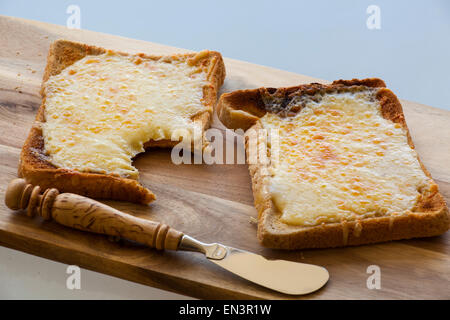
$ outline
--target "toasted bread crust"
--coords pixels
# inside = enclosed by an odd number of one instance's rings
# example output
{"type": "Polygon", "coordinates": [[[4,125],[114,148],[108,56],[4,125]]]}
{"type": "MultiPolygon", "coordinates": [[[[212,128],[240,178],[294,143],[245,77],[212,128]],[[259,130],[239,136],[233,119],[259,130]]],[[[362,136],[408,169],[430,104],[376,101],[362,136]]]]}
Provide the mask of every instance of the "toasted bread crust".
{"type": "MultiPolygon", "coordinates": [[[[320,248],[367,244],[387,241],[440,235],[449,229],[450,219],[448,209],[442,196],[438,191],[437,185],[433,182],[431,194],[423,194],[413,212],[397,215],[377,217],[338,223],[331,223],[308,227],[287,225],[279,220],[281,213],[274,207],[268,187],[269,183],[267,165],[262,165],[258,160],[257,164],[249,164],[249,171],[251,175],[255,206],[258,212],[258,239],[266,247],[290,250],[308,248],[320,248]]],[[[266,113],[261,95],[266,93],[282,96],[287,96],[294,92],[313,94],[318,91],[337,90],[354,86],[361,86],[379,88],[376,98],[379,100],[383,117],[401,125],[406,129],[409,147],[414,148],[404,117],[401,105],[395,94],[385,88],[384,82],[379,79],[368,79],[362,80],[355,79],[334,81],[331,85],[312,84],[280,89],[266,88],[238,91],[222,95],[217,106],[219,118],[228,128],[257,129],[263,128],[258,119],[266,113]]],[[[421,167],[427,176],[431,178],[430,174],[419,159],[421,167]]],[[[258,141],[258,148],[266,148],[264,141],[258,141]]],[[[248,139],[246,139],[246,149],[248,154],[248,139]]]]}
{"type": "MultiPolygon", "coordinates": [[[[49,162],[44,152],[44,142],[41,129],[38,125],[33,125],[22,149],[18,171],[19,176],[24,177],[29,183],[40,186],[44,189],[49,188],[56,188],[61,192],[71,192],[94,198],[119,200],[147,204],[155,199],[155,195],[136,180],[122,177],[111,174],[102,174],[83,172],[61,168],[57,168],[49,162]]],[[[201,66],[207,74],[208,84],[203,87],[203,102],[205,110],[193,116],[191,120],[200,122],[204,131],[210,125],[212,111],[217,98],[217,93],[225,78],[225,67],[220,53],[211,51],[204,51],[200,54],[195,53],[189,54],[181,54],[169,56],[154,56],[138,54],[142,57],[152,59],[182,59],[193,65],[201,66]]],[[[36,122],[40,123],[45,121],[45,99],[44,84],[51,76],[59,74],[62,70],[88,55],[99,55],[105,53],[106,49],[79,43],[63,40],[58,40],[51,45],[48,54],[46,68],[44,72],[42,90],[41,88],[42,103],[37,113],[36,122]]],[[[153,147],[171,147],[177,144],[177,141],[162,140],[158,141],[149,141],[144,144],[144,148],[153,147]]],[[[127,53],[117,52],[123,55],[128,55],[127,53]]]]}

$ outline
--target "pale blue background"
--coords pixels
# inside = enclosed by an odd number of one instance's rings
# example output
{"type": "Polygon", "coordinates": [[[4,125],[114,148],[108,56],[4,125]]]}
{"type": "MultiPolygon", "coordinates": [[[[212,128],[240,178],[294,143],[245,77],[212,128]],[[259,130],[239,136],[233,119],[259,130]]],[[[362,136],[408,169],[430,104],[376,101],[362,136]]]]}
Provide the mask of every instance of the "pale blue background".
{"type": "Polygon", "coordinates": [[[213,49],[220,51],[224,56],[282,69],[328,80],[345,78],[377,76],[383,78],[391,89],[403,98],[450,110],[450,0],[420,1],[345,0],[339,1],[255,1],[233,0],[212,1],[201,0],[179,1],[92,1],[73,0],[69,1],[36,1],[0,0],[0,14],[15,16],[66,25],[67,16],[66,9],[69,4],[79,5],[81,9],[81,28],[120,35],[194,50],[213,49]],[[369,30],[366,26],[366,9],[371,3],[381,7],[381,30],[369,30]]]}

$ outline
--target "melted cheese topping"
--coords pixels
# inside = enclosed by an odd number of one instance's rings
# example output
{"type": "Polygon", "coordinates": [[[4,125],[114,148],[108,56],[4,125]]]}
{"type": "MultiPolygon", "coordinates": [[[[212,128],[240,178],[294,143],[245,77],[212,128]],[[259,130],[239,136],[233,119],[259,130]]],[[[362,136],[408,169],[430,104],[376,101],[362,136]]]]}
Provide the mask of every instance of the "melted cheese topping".
{"type": "Polygon", "coordinates": [[[197,133],[201,131],[200,124],[194,123],[190,118],[206,108],[202,103],[205,74],[200,68],[191,66],[184,61],[167,61],[146,59],[135,56],[125,56],[109,52],[98,56],[86,56],[47,81],[45,86],[46,102],[45,113],[46,121],[42,125],[46,152],[55,166],[89,172],[111,173],[126,177],[137,178],[138,172],[132,165],[132,158],[139,153],[144,151],[143,144],[151,140],[171,139],[178,129],[186,136],[199,138],[197,133]]]}
{"type": "Polygon", "coordinates": [[[283,118],[269,112],[260,120],[265,129],[279,129],[279,161],[270,166],[269,188],[274,204],[281,212],[281,222],[293,225],[313,225],[352,220],[374,216],[404,213],[413,209],[421,192],[430,187],[430,180],[424,173],[419,164],[416,152],[408,145],[406,131],[402,126],[382,117],[380,104],[374,96],[374,90],[354,93],[343,93],[327,94],[320,97],[319,102],[306,101],[304,108],[294,116],[283,118]]]}

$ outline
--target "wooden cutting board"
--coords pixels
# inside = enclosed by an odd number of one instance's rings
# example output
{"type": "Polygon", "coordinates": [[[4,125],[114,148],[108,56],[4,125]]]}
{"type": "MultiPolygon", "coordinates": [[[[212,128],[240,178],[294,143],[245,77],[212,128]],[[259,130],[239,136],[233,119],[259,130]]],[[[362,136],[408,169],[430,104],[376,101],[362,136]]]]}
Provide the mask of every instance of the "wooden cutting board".
{"type": "MultiPolygon", "coordinates": [[[[272,298],[359,299],[450,298],[450,233],[438,237],[348,248],[286,252],[262,248],[256,240],[256,226],[251,219],[257,216],[252,204],[251,184],[246,165],[172,165],[169,150],[151,150],[137,157],[135,164],[140,172],[142,182],[158,195],[158,199],[153,205],[145,206],[122,202],[105,202],[114,207],[139,217],[164,222],[205,242],[219,242],[261,254],[270,258],[276,258],[322,265],[329,270],[331,278],[326,287],[313,294],[302,297],[292,297],[276,293],[248,282],[221,269],[198,254],[183,252],[159,252],[125,241],[114,243],[105,237],[73,230],[37,218],[31,219],[22,213],[13,213],[0,202],[0,244],[32,254],[175,292],[201,298],[272,298]],[[381,290],[367,289],[366,282],[369,276],[367,269],[371,264],[381,267],[381,290]]],[[[31,126],[40,102],[39,90],[49,44],[56,39],[63,38],[124,51],[163,54],[186,51],[157,44],[83,30],[69,30],[63,27],[39,22],[0,16],[0,198],[3,199],[7,183],[16,176],[20,149],[31,126]]],[[[403,100],[406,118],[419,154],[449,203],[450,197],[450,112],[403,100]]],[[[222,92],[262,86],[290,86],[319,80],[305,76],[225,58],[227,77],[222,92]]],[[[222,127],[216,120],[213,126],[222,127]]]]}

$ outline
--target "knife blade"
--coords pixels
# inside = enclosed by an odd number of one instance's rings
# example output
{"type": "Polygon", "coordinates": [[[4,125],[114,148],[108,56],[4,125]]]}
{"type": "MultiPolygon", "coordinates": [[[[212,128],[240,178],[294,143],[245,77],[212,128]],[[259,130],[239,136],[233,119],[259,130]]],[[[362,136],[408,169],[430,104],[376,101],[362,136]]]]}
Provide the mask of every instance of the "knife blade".
{"type": "Polygon", "coordinates": [[[316,291],[325,285],[329,278],[329,273],[325,268],[311,264],[301,263],[283,260],[269,260],[262,256],[257,254],[216,243],[208,244],[199,241],[189,236],[184,235],[179,246],[179,250],[194,251],[204,253],[207,259],[211,262],[247,280],[262,286],[285,294],[294,295],[304,295],[316,291]]]}

